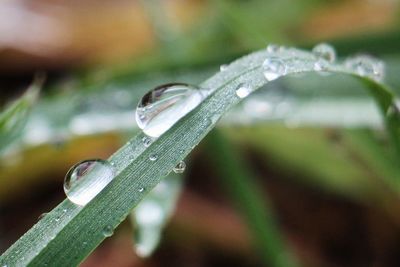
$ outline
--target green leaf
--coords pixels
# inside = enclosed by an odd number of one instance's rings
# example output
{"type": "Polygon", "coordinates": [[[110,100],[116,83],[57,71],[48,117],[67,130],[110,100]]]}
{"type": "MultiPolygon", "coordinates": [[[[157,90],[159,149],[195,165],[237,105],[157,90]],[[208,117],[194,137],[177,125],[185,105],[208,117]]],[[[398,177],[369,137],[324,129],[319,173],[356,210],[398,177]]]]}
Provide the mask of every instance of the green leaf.
{"type": "MultiPolygon", "coordinates": [[[[214,91],[196,108],[178,122],[149,146],[144,146],[142,142],[144,134],[140,133],[119,150],[109,159],[116,168],[116,176],[93,200],[83,207],[77,206],[66,200],[61,203],[46,216],[35,225],[0,257],[1,265],[18,266],[22,265],[37,266],[45,266],[49,264],[56,266],[76,266],[91,253],[128,215],[131,210],[141,202],[144,198],[180,161],[184,159],[214,126],[225,113],[242,100],[236,93],[236,89],[244,84],[254,90],[259,88],[268,83],[264,75],[263,63],[266,58],[271,56],[270,52],[263,50],[244,57],[230,64],[225,71],[221,71],[200,85],[204,88],[209,88],[214,91]],[[157,160],[153,161],[148,159],[153,155],[157,155],[157,160]]],[[[311,53],[295,49],[281,49],[272,55],[282,61],[288,67],[287,74],[314,71],[314,66],[317,59],[311,53]]],[[[362,77],[353,69],[347,67],[343,64],[327,64],[323,71],[349,74],[371,85],[369,89],[377,91],[373,95],[377,100],[381,110],[385,115],[393,100],[393,95],[387,91],[384,87],[367,77],[362,77]]],[[[391,135],[395,143],[400,136],[391,135]]],[[[397,127],[397,125],[389,122],[387,127],[397,127]]],[[[398,129],[389,129],[393,132],[398,129]]],[[[385,121],[391,121],[391,117],[385,121]]],[[[393,113],[398,116],[397,112],[393,113]]]]}

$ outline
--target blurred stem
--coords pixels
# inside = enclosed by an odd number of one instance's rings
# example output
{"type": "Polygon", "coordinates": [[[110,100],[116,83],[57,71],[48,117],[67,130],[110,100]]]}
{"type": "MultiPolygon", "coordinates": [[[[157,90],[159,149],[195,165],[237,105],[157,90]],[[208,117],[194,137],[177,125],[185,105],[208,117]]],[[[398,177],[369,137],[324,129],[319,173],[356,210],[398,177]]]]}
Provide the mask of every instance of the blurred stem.
{"type": "Polygon", "coordinates": [[[267,265],[277,267],[290,267],[299,265],[293,254],[285,245],[270,205],[264,198],[265,192],[261,191],[262,186],[258,184],[256,179],[242,160],[237,152],[218,130],[214,130],[209,135],[207,139],[207,145],[212,154],[212,158],[216,168],[217,173],[220,175],[223,187],[225,188],[246,221],[252,233],[260,254],[267,265]]]}

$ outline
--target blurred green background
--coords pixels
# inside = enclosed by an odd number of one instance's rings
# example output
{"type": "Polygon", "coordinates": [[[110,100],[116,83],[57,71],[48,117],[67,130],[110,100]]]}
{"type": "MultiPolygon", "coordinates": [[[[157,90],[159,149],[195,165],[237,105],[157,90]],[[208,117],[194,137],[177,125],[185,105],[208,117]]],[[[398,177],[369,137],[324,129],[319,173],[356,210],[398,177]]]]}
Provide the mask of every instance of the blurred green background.
{"type": "MultiPolygon", "coordinates": [[[[395,0],[221,0],[171,0],[113,1],[93,0],[79,1],[19,0],[0,2],[0,104],[5,108],[24,93],[38,72],[45,72],[47,77],[38,99],[33,98],[22,106],[20,125],[13,135],[0,133],[0,252],[4,251],[35,223],[40,215],[50,210],[65,197],[62,188],[64,175],[71,165],[86,158],[107,158],[137,132],[134,116],[135,107],[140,96],[157,85],[168,82],[185,82],[197,84],[219,70],[219,66],[254,50],[263,49],[270,43],[309,48],[320,42],[329,42],[335,46],[340,57],[366,52],[380,58],[386,63],[386,82],[400,93],[400,36],[399,19],[400,3],[395,0]]],[[[332,105],[306,112],[311,119],[316,112],[321,116],[316,120],[300,119],[294,122],[288,119],[301,109],[296,109],[272,119],[266,115],[243,122],[236,113],[230,114],[225,122],[195,150],[186,162],[185,185],[174,214],[164,232],[162,241],[155,254],[145,260],[136,256],[132,243],[130,223],[123,223],[113,237],[108,239],[83,262],[81,266],[266,266],[263,254],[274,253],[272,258],[295,257],[301,266],[400,266],[400,159],[392,152],[391,145],[379,119],[368,104],[372,99],[351,79],[339,76],[308,77],[279,80],[274,86],[280,92],[273,105],[278,106],[290,99],[303,104],[326,100],[332,105]],[[242,207],[262,201],[270,224],[257,225],[257,206],[254,214],[242,207]],[[251,182],[226,179],[238,165],[239,171],[255,179],[251,182]],[[258,243],[257,234],[267,236],[267,244],[258,243]],[[255,185],[262,200],[251,197],[255,185]],[[276,244],[283,240],[286,245],[276,244]]],[[[269,266],[283,266],[278,260],[270,262],[269,266]]]]}

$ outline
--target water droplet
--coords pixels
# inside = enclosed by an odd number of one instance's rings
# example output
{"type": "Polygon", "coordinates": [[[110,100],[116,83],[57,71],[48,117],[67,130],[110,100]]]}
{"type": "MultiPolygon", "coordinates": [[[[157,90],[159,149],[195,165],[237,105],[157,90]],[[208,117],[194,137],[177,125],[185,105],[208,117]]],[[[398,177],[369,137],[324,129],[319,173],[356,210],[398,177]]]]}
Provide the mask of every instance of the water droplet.
{"type": "Polygon", "coordinates": [[[174,172],[178,174],[183,173],[185,171],[186,167],[186,163],[183,161],[182,161],[178,163],[173,169],[174,172]]]}
{"type": "Polygon", "coordinates": [[[280,77],[281,76],[286,74],[286,66],[284,62],[280,59],[279,58],[271,57],[272,58],[267,58],[263,63],[263,73],[265,77],[268,81],[272,81],[280,77]]]}
{"type": "Polygon", "coordinates": [[[155,154],[153,154],[149,156],[149,159],[152,161],[156,161],[158,158],[159,157],[155,154]]]}
{"type": "Polygon", "coordinates": [[[220,70],[221,72],[225,71],[228,67],[228,64],[224,64],[220,66],[220,70]]]}
{"type": "Polygon", "coordinates": [[[322,59],[318,59],[314,64],[314,70],[317,71],[324,71],[328,70],[329,64],[326,60],[322,59]]]}
{"type": "Polygon", "coordinates": [[[64,191],[68,199],[72,202],[78,205],[84,206],[91,200],[114,178],[115,174],[114,169],[109,162],[99,159],[93,159],[89,160],[85,160],[74,165],[67,173],[64,182],[64,191]]]}
{"type": "Polygon", "coordinates": [[[346,67],[354,71],[359,75],[368,77],[378,81],[382,80],[384,76],[384,63],[370,56],[364,55],[361,56],[359,56],[347,59],[345,62],[346,67]]]}
{"type": "Polygon", "coordinates": [[[158,137],[161,135],[171,127],[184,116],[200,104],[207,94],[206,91],[194,86],[182,83],[172,83],[159,86],[149,92],[143,96],[138,105],[136,111],[136,122],[146,135],[153,137],[158,137]]]}
{"type": "Polygon", "coordinates": [[[102,232],[105,237],[109,237],[113,235],[114,231],[112,226],[109,225],[105,227],[104,228],[102,232]]]}
{"type": "Polygon", "coordinates": [[[240,98],[244,98],[249,95],[252,91],[252,88],[249,86],[245,84],[239,84],[236,90],[236,95],[240,98]]]}
{"type": "Polygon", "coordinates": [[[397,104],[395,103],[394,102],[391,106],[390,105],[386,111],[386,116],[392,116],[399,113],[399,108],[397,104]]]}
{"type": "Polygon", "coordinates": [[[330,45],[326,43],[321,43],[317,45],[312,49],[312,53],[318,58],[323,59],[329,62],[334,62],[336,59],[336,53],[334,48],[330,45]]]}
{"type": "Polygon", "coordinates": [[[40,216],[39,214],[38,221],[44,218],[48,213],[42,213],[40,216]]]}
{"type": "Polygon", "coordinates": [[[275,44],[269,44],[267,47],[267,52],[271,53],[275,53],[279,51],[280,50],[280,46],[275,44]]]}
{"type": "Polygon", "coordinates": [[[150,145],[152,141],[152,139],[148,137],[146,137],[146,136],[142,138],[142,141],[145,147],[151,146],[150,145]]]}
{"type": "Polygon", "coordinates": [[[141,188],[140,187],[138,191],[140,192],[143,192],[144,190],[144,188],[142,187],[141,188]]]}

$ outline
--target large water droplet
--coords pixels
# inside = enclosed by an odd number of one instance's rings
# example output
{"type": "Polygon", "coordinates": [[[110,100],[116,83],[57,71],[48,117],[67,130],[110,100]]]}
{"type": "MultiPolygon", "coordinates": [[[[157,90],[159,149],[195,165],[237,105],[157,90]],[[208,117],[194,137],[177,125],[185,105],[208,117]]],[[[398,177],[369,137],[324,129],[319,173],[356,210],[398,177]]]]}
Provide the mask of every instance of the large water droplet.
{"type": "Polygon", "coordinates": [[[173,169],[174,172],[178,174],[183,173],[185,171],[186,167],[186,163],[183,161],[182,161],[178,163],[173,169]]]}
{"type": "Polygon", "coordinates": [[[313,54],[318,58],[319,58],[329,61],[327,62],[331,62],[335,61],[336,57],[336,53],[334,48],[330,45],[325,43],[323,43],[316,45],[312,50],[313,54]]]}
{"type": "Polygon", "coordinates": [[[176,123],[180,119],[200,104],[207,94],[206,91],[194,86],[182,83],[172,83],[157,87],[143,96],[138,105],[136,111],[136,120],[138,125],[146,135],[153,137],[158,137],[161,135],[176,123]]]}
{"type": "Polygon", "coordinates": [[[113,230],[112,226],[109,225],[105,227],[104,228],[102,232],[102,233],[105,237],[109,237],[113,235],[114,230],[113,230]]]}
{"type": "Polygon", "coordinates": [[[115,174],[114,169],[109,162],[99,159],[92,159],[83,161],[76,164],[67,172],[64,182],[64,191],[68,199],[72,202],[78,205],[82,206],[87,204],[91,200],[114,178],[115,174]]]}
{"type": "Polygon", "coordinates": [[[271,57],[266,59],[263,63],[263,71],[265,78],[269,81],[275,80],[281,76],[286,74],[287,69],[285,63],[280,59],[275,57],[271,57]]]}
{"type": "Polygon", "coordinates": [[[236,90],[236,95],[240,98],[244,98],[249,95],[252,91],[252,88],[249,86],[245,84],[239,84],[236,90]]]}

